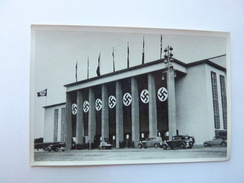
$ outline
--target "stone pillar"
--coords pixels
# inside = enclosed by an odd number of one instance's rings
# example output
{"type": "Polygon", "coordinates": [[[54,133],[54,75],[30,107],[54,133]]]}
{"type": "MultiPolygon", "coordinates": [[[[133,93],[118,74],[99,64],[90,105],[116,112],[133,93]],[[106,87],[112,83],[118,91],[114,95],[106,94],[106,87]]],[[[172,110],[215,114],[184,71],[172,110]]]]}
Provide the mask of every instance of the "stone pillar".
{"type": "Polygon", "coordinates": [[[92,88],[89,88],[89,106],[88,123],[88,129],[89,143],[93,143],[94,142],[94,138],[96,133],[96,126],[95,109],[95,99],[94,92],[92,88]]]}
{"type": "Polygon", "coordinates": [[[107,87],[104,85],[102,85],[102,109],[101,113],[102,111],[102,117],[101,115],[102,121],[101,119],[102,127],[102,137],[103,139],[101,140],[104,140],[104,138],[109,138],[109,126],[108,111],[108,96],[107,87]]]}
{"type": "Polygon", "coordinates": [[[69,151],[70,150],[72,145],[72,114],[71,107],[72,103],[71,99],[71,95],[70,93],[66,93],[66,127],[65,131],[66,137],[65,139],[66,147],[69,151]]]}
{"type": "Polygon", "coordinates": [[[167,80],[168,98],[168,115],[169,123],[169,139],[172,139],[172,136],[176,135],[177,126],[176,121],[176,111],[175,88],[174,70],[170,69],[167,72],[167,80]]]}
{"type": "Polygon", "coordinates": [[[157,136],[157,113],[156,96],[155,80],[154,77],[151,75],[153,74],[148,74],[148,83],[149,99],[149,136],[157,136]]]}
{"type": "Polygon", "coordinates": [[[124,134],[123,125],[123,104],[122,87],[120,82],[118,81],[116,81],[116,102],[117,100],[116,109],[116,148],[119,148],[120,146],[120,142],[122,142],[124,141],[123,132],[124,134]]]}
{"type": "Polygon", "coordinates": [[[83,98],[82,93],[81,91],[77,91],[77,112],[76,116],[77,114],[76,121],[76,143],[79,144],[83,144],[84,131],[84,127],[83,112],[83,98]]]}
{"type": "Polygon", "coordinates": [[[134,145],[136,148],[139,142],[140,137],[139,122],[139,103],[138,88],[136,79],[133,76],[131,79],[131,84],[132,102],[131,106],[132,114],[131,112],[132,126],[132,142],[134,142],[134,145]]]}

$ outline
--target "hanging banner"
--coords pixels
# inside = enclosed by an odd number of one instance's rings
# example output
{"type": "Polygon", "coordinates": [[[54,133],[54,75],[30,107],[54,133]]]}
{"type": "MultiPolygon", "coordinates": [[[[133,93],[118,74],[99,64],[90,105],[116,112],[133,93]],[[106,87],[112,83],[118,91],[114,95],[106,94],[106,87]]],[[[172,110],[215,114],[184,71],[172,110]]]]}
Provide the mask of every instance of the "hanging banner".
{"type": "Polygon", "coordinates": [[[72,114],[75,115],[77,114],[77,104],[73,103],[75,104],[72,104],[72,108],[71,106],[72,110],[72,114]]]}
{"type": "Polygon", "coordinates": [[[97,111],[100,111],[102,108],[102,100],[100,99],[96,99],[95,103],[95,107],[97,111]]]}
{"type": "Polygon", "coordinates": [[[147,103],[149,102],[149,91],[146,89],[142,90],[142,91],[140,95],[140,98],[142,102],[146,104],[147,103]]]}
{"type": "Polygon", "coordinates": [[[115,107],[116,105],[116,100],[115,96],[111,95],[110,97],[109,95],[108,102],[109,108],[111,108],[111,109],[115,107]]]}
{"type": "Polygon", "coordinates": [[[83,110],[86,114],[89,110],[89,102],[88,101],[84,101],[83,106],[83,110]]]}
{"type": "Polygon", "coordinates": [[[168,97],[168,92],[166,88],[165,87],[161,87],[161,89],[160,87],[157,93],[158,99],[162,102],[166,101],[168,97]]]}
{"type": "Polygon", "coordinates": [[[130,105],[132,101],[132,97],[130,93],[125,93],[123,97],[123,102],[125,106],[129,106],[130,105]]]}

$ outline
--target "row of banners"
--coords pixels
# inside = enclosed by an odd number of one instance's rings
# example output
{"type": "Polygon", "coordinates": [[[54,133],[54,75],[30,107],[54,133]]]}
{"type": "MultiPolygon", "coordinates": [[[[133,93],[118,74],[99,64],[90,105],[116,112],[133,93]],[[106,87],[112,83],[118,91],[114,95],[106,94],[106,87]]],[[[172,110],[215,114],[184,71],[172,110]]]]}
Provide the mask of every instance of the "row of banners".
{"type": "MultiPolygon", "coordinates": [[[[166,88],[164,87],[162,87],[158,89],[157,94],[158,99],[162,102],[166,101],[168,97],[168,92],[166,88]]],[[[140,94],[140,98],[143,103],[147,104],[149,101],[149,91],[146,89],[144,89],[140,94]]],[[[132,101],[132,97],[130,93],[129,94],[128,92],[123,95],[123,103],[125,106],[129,106],[130,105],[132,101]]],[[[113,109],[116,105],[117,101],[115,96],[111,95],[108,99],[108,105],[110,109],[113,109]]],[[[102,109],[102,100],[100,99],[96,99],[95,104],[95,108],[98,112],[99,111],[102,109]]],[[[83,106],[83,110],[86,114],[89,110],[90,106],[88,101],[84,101],[83,106]]],[[[77,114],[77,104],[73,103],[75,104],[72,104],[72,114],[75,115],[77,114]]]]}

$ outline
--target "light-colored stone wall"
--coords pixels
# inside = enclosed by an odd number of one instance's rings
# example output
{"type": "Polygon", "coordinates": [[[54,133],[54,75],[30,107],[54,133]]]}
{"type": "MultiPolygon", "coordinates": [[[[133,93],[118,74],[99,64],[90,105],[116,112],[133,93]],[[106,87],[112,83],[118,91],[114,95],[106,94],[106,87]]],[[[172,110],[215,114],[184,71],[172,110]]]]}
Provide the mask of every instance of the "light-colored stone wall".
{"type": "Polygon", "coordinates": [[[179,133],[184,135],[186,134],[194,136],[197,144],[201,144],[205,141],[211,139],[215,136],[214,116],[213,109],[212,89],[211,78],[211,71],[215,71],[217,75],[218,91],[219,109],[221,128],[218,130],[222,130],[223,128],[222,106],[219,76],[220,74],[225,76],[225,72],[206,64],[199,64],[201,65],[192,66],[187,69],[187,74],[181,78],[176,78],[176,102],[177,110],[176,108],[177,118],[177,126],[179,133]]]}
{"type": "Polygon", "coordinates": [[[54,138],[54,113],[55,109],[58,109],[58,137],[57,141],[61,141],[61,124],[62,108],[65,108],[65,104],[60,104],[62,105],[56,105],[52,107],[49,107],[45,108],[44,125],[44,142],[53,142],[54,138]]]}

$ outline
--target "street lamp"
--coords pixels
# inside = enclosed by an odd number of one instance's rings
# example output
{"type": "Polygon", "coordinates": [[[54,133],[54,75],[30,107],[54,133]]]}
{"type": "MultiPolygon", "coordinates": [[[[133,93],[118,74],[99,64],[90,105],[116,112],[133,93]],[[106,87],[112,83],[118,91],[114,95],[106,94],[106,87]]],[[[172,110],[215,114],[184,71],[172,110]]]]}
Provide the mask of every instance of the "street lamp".
{"type": "MultiPolygon", "coordinates": [[[[167,72],[170,72],[170,68],[172,65],[171,61],[173,56],[173,52],[172,54],[173,48],[171,46],[167,46],[164,50],[165,53],[164,58],[165,58],[164,61],[165,64],[167,69],[166,75],[168,75],[167,72]]],[[[164,77],[164,73],[162,73],[162,80],[166,79],[164,77]]]]}
{"type": "Polygon", "coordinates": [[[173,52],[172,54],[173,48],[170,46],[169,46],[165,48],[164,51],[165,52],[164,59],[165,57],[164,63],[165,63],[168,70],[170,69],[170,66],[172,66],[171,60],[173,56],[173,52]]]}
{"type": "Polygon", "coordinates": [[[175,78],[175,72],[171,61],[173,56],[173,52],[172,54],[173,49],[171,46],[167,46],[164,50],[165,53],[164,58],[165,58],[164,61],[165,64],[167,69],[166,73],[167,77],[167,81],[168,99],[168,113],[169,137],[171,139],[176,129],[176,109],[175,86],[175,81],[174,76],[175,78]]]}

